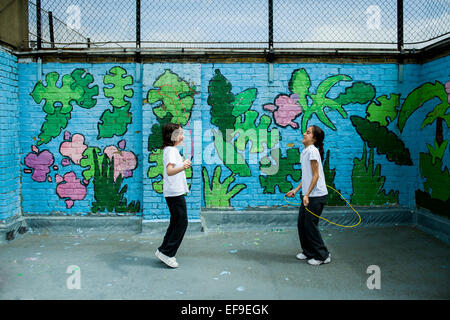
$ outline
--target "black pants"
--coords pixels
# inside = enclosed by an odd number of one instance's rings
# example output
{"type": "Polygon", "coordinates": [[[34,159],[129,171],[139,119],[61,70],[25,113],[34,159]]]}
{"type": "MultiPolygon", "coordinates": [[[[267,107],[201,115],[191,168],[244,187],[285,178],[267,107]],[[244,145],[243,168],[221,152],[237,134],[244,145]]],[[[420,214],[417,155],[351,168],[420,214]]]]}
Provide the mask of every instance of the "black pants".
{"type": "Polygon", "coordinates": [[[185,197],[184,195],[173,197],[167,197],[165,198],[168,205],[171,216],[169,226],[164,237],[163,243],[161,245],[158,249],[159,251],[169,257],[174,257],[183,239],[188,224],[186,204],[185,197]]]}
{"type": "MultiPolygon", "coordinates": [[[[303,254],[309,258],[313,258],[320,261],[328,259],[329,253],[322,239],[318,226],[319,218],[313,215],[304,208],[303,200],[299,210],[298,225],[298,232],[303,254]]],[[[309,197],[309,202],[308,209],[318,216],[320,216],[326,202],[327,195],[319,197],[309,197]]]]}

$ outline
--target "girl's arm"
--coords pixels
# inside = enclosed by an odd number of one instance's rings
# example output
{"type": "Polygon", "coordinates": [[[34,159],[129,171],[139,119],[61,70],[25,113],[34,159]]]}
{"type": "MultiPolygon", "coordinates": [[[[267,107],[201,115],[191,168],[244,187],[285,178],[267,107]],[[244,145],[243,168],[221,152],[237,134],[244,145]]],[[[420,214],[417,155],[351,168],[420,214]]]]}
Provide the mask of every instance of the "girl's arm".
{"type": "Polygon", "coordinates": [[[300,182],[298,186],[295,189],[291,190],[287,193],[286,194],[287,197],[294,197],[297,192],[302,188],[302,182],[300,182]]]}
{"type": "Polygon", "coordinates": [[[309,195],[312,191],[316,185],[319,177],[319,173],[318,164],[317,160],[311,160],[311,166],[313,174],[312,178],[311,183],[307,192],[304,196],[303,202],[306,207],[309,203],[309,195]]]}
{"type": "Polygon", "coordinates": [[[179,168],[174,168],[174,164],[170,163],[168,164],[166,168],[168,176],[176,175],[177,174],[184,170],[189,168],[191,165],[191,161],[187,159],[187,160],[184,161],[183,166],[177,167],[179,168]]]}

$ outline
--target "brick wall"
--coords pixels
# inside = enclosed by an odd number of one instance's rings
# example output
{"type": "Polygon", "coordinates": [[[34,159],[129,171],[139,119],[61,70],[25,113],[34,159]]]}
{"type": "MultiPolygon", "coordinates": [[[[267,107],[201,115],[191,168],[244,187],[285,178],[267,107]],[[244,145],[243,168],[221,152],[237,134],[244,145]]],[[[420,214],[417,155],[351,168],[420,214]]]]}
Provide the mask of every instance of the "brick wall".
{"type": "Polygon", "coordinates": [[[12,219],[21,214],[20,199],[20,180],[19,133],[20,129],[19,122],[19,114],[18,110],[19,106],[18,91],[18,75],[17,58],[9,52],[6,48],[0,47],[0,150],[0,221],[6,221],[12,219]]]}
{"type": "MultiPolygon", "coordinates": [[[[302,127],[317,125],[325,131],[325,146],[328,183],[355,205],[398,205],[415,208],[415,190],[423,189],[425,177],[419,171],[420,153],[428,152],[426,144],[432,144],[436,123],[420,128],[427,113],[437,106],[437,97],[410,114],[407,109],[419,103],[419,94],[412,94],[427,82],[438,82],[444,86],[450,79],[447,73],[449,61],[447,57],[422,65],[405,65],[401,71],[397,64],[359,64],[299,63],[273,64],[273,75],[265,63],[203,63],[105,64],[49,63],[41,65],[24,61],[19,63],[20,130],[6,130],[12,134],[20,133],[20,144],[12,149],[9,143],[0,150],[20,150],[23,208],[24,215],[142,215],[147,219],[167,219],[169,213],[161,191],[161,156],[157,149],[160,127],[167,121],[183,123],[186,137],[183,153],[188,156],[191,151],[191,132],[193,137],[194,166],[188,174],[191,191],[187,198],[189,219],[199,219],[201,207],[228,207],[235,210],[286,205],[283,198],[286,192],[297,185],[299,180],[299,154],[303,148],[301,141],[302,127]],[[212,132],[227,129],[262,132],[247,142],[243,137],[212,137],[212,132]],[[243,165],[230,164],[214,142],[229,144],[231,154],[246,160],[243,165]],[[107,178],[108,166],[115,178],[107,178]],[[278,168],[275,174],[268,174],[271,169],[278,168]],[[403,124],[401,131],[398,125],[400,117],[403,124]],[[109,160],[115,158],[115,169],[109,160]],[[272,161],[271,167],[264,161],[272,161]]],[[[334,192],[330,191],[329,205],[345,205],[334,192]]],[[[441,158],[443,167],[448,166],[449,156],[447,150],[441,158]]],[[[444,122],[444,141],[449,139],[448,129],[444,122]]],[[[19,170],[14,170],[11,180],[18,181],[19,170]]],[[[436,94],[442,94],[442,87],[436,87],[436,94]]],[[[439,186],[449,180],[438,180],[439,186]]]]}

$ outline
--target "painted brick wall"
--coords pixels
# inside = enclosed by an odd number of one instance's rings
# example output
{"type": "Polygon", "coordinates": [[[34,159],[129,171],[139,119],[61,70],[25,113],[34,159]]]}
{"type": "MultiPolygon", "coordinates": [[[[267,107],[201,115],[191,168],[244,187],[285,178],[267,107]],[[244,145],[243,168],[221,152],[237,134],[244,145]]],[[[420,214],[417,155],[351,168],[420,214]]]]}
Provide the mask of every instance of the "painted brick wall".
{"type": "MultiPolygon", "coordinates": [[[[449,183],[449,165],[450,147],[448,142],[450,134],[449,130],[450,118],[448,114],[448,107],[450,103],[450,56],[424,64],[421,68],[421,73],[420,77],[423,91],[421,95],[424,102],[422,107],[411,115],[411,120],[419,122],[421,128],[418,132],[418,139],[413,152],[417,155],[417,162],[414,163],[419,169],[418,180],[418,184],[415,190],[415,198],[418,205],[443,215],[450,216],[449,183]],[[442,139],[440,139],[436,129],[440,120],[441,124],[442,139]],[[433,89],[438,93],[445,91],[445,93],[439,94],[426,94],[433,89]]],[[[405,125],[405,131],[409,129],[405,125]]]]}
{"type": "Polygon", "coordinates": [[[21,211],[20,204],[20,170],[19,143],[19,114],[18,109],[19,105],[18,92],[18,75],[17,58],[9,52],[6,48],[0,47],[0,150],[0,220],[6,221],[20,215],[21,211]]]}
{"type": "MultiPolygon", "coordinates": [[[[249,63],[224,64],[168,63],[144,64],[56,64],[19,63],[20,146],[21,172],[23,180],[23,214],[66,215],[108,214],[113,215],[142,215],[147,219],[168,219],[169,213],[161,192],[162,180],[161,153],[157,150],[160,128],[167,121],[183,123],[185,132],[184,156],[194,154],[192,170],[187,173],[191,191],[187,198],[189,219],[199,219],[201,207],[229,207],[235,210],[286,205],[283,195],[300,181],[299,153],[304,149],[301,140],[302,127],[318,124],[324,131],[328,183],[355,205],[400,205],[413,208],[415,204],[415,191],[422,188],[426,179],[419,171],[420,153],[429,152],[426,144],[433,144],[436,122],[421,128],[425,115],[438,106],[440,100],[435,97],[419,108],[420,99],[430,87],[420,88],[427,82],[439,83],[431,89],[436,96],[447,97],[444,86],[450,79],[447,73],[449,61],[447,57],[422,65],[405,65],[401,71],[396,64],[330,64],[320,63],[274,64],[272,73],[267,64],[249,63]],[[247,142],[243,134],[233,137],[213,137],[213,133],[226,128],[246,132],[262,132],[247,142]],[[234,155],[246,159],[246,164],[231,165],[228,160],[234,155]],[[219,141],[229,146],[231,154],[225,157],[218,146],[219,141]],[[108,166],[115,177],[107,178],[108,166]],[[275,174],[268,174],[274,168],[278,168],[275,174]],[[111,163],[114,154],[115,168],[111,163]]],[[[441,157],[442,170],[448,174],[449,153],[445,151],[441,157]]],[[[329,198],[329,205],[345,205],[336,194],[329,198]]],[[[443,140],[449,140],[448,128],[444,121],[443,140]]],[[[449,182],[441,179],[438,186],[449,182]]]]}

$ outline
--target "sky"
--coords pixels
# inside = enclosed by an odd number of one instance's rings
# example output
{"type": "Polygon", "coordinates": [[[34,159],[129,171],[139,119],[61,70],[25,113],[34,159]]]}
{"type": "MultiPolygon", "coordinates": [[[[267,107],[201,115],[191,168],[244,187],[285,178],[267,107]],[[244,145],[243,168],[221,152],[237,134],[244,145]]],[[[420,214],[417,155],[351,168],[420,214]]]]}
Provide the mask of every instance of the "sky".
{"type": "MultiPolygon", "coordinates": [[[[220,47],[219,42],[240,42],[236,47],[266,47],[268,39],[268,0],[141,0],[141,40],[160,42],[142,46],[178,46],[175,42],[216,42],[208,47],[220,47]]],[[[396,0],[274,0],[274,35],[275,47],[291,47],[314,46],[309,42],[374,42],[395,43],[397,38],[396,0]]],[[[100,41],[135,41],[135,0],[42,0],[42,8],[52,12],[57,19],[55,23],[55,37],[57,42],[75,42],[90,38],[91,42],[100,41]],[[68,29],[67,25],[71,26],[76,32],[68,29]]],[[[405,43],[417,42],[450,32],[450,0],[404,0],[404,35],[405,43]]],[[[35,12],[30,12],[30,28],[35,22],[35,12]]],[[[43,27],[49,28],[44,14],[43,27]]],[[[316,43],[316,46],[331,47],[330,43],[321,45],[316,43]]],[[[44,29],[44,35],[49,33],[44,29]]]]}

